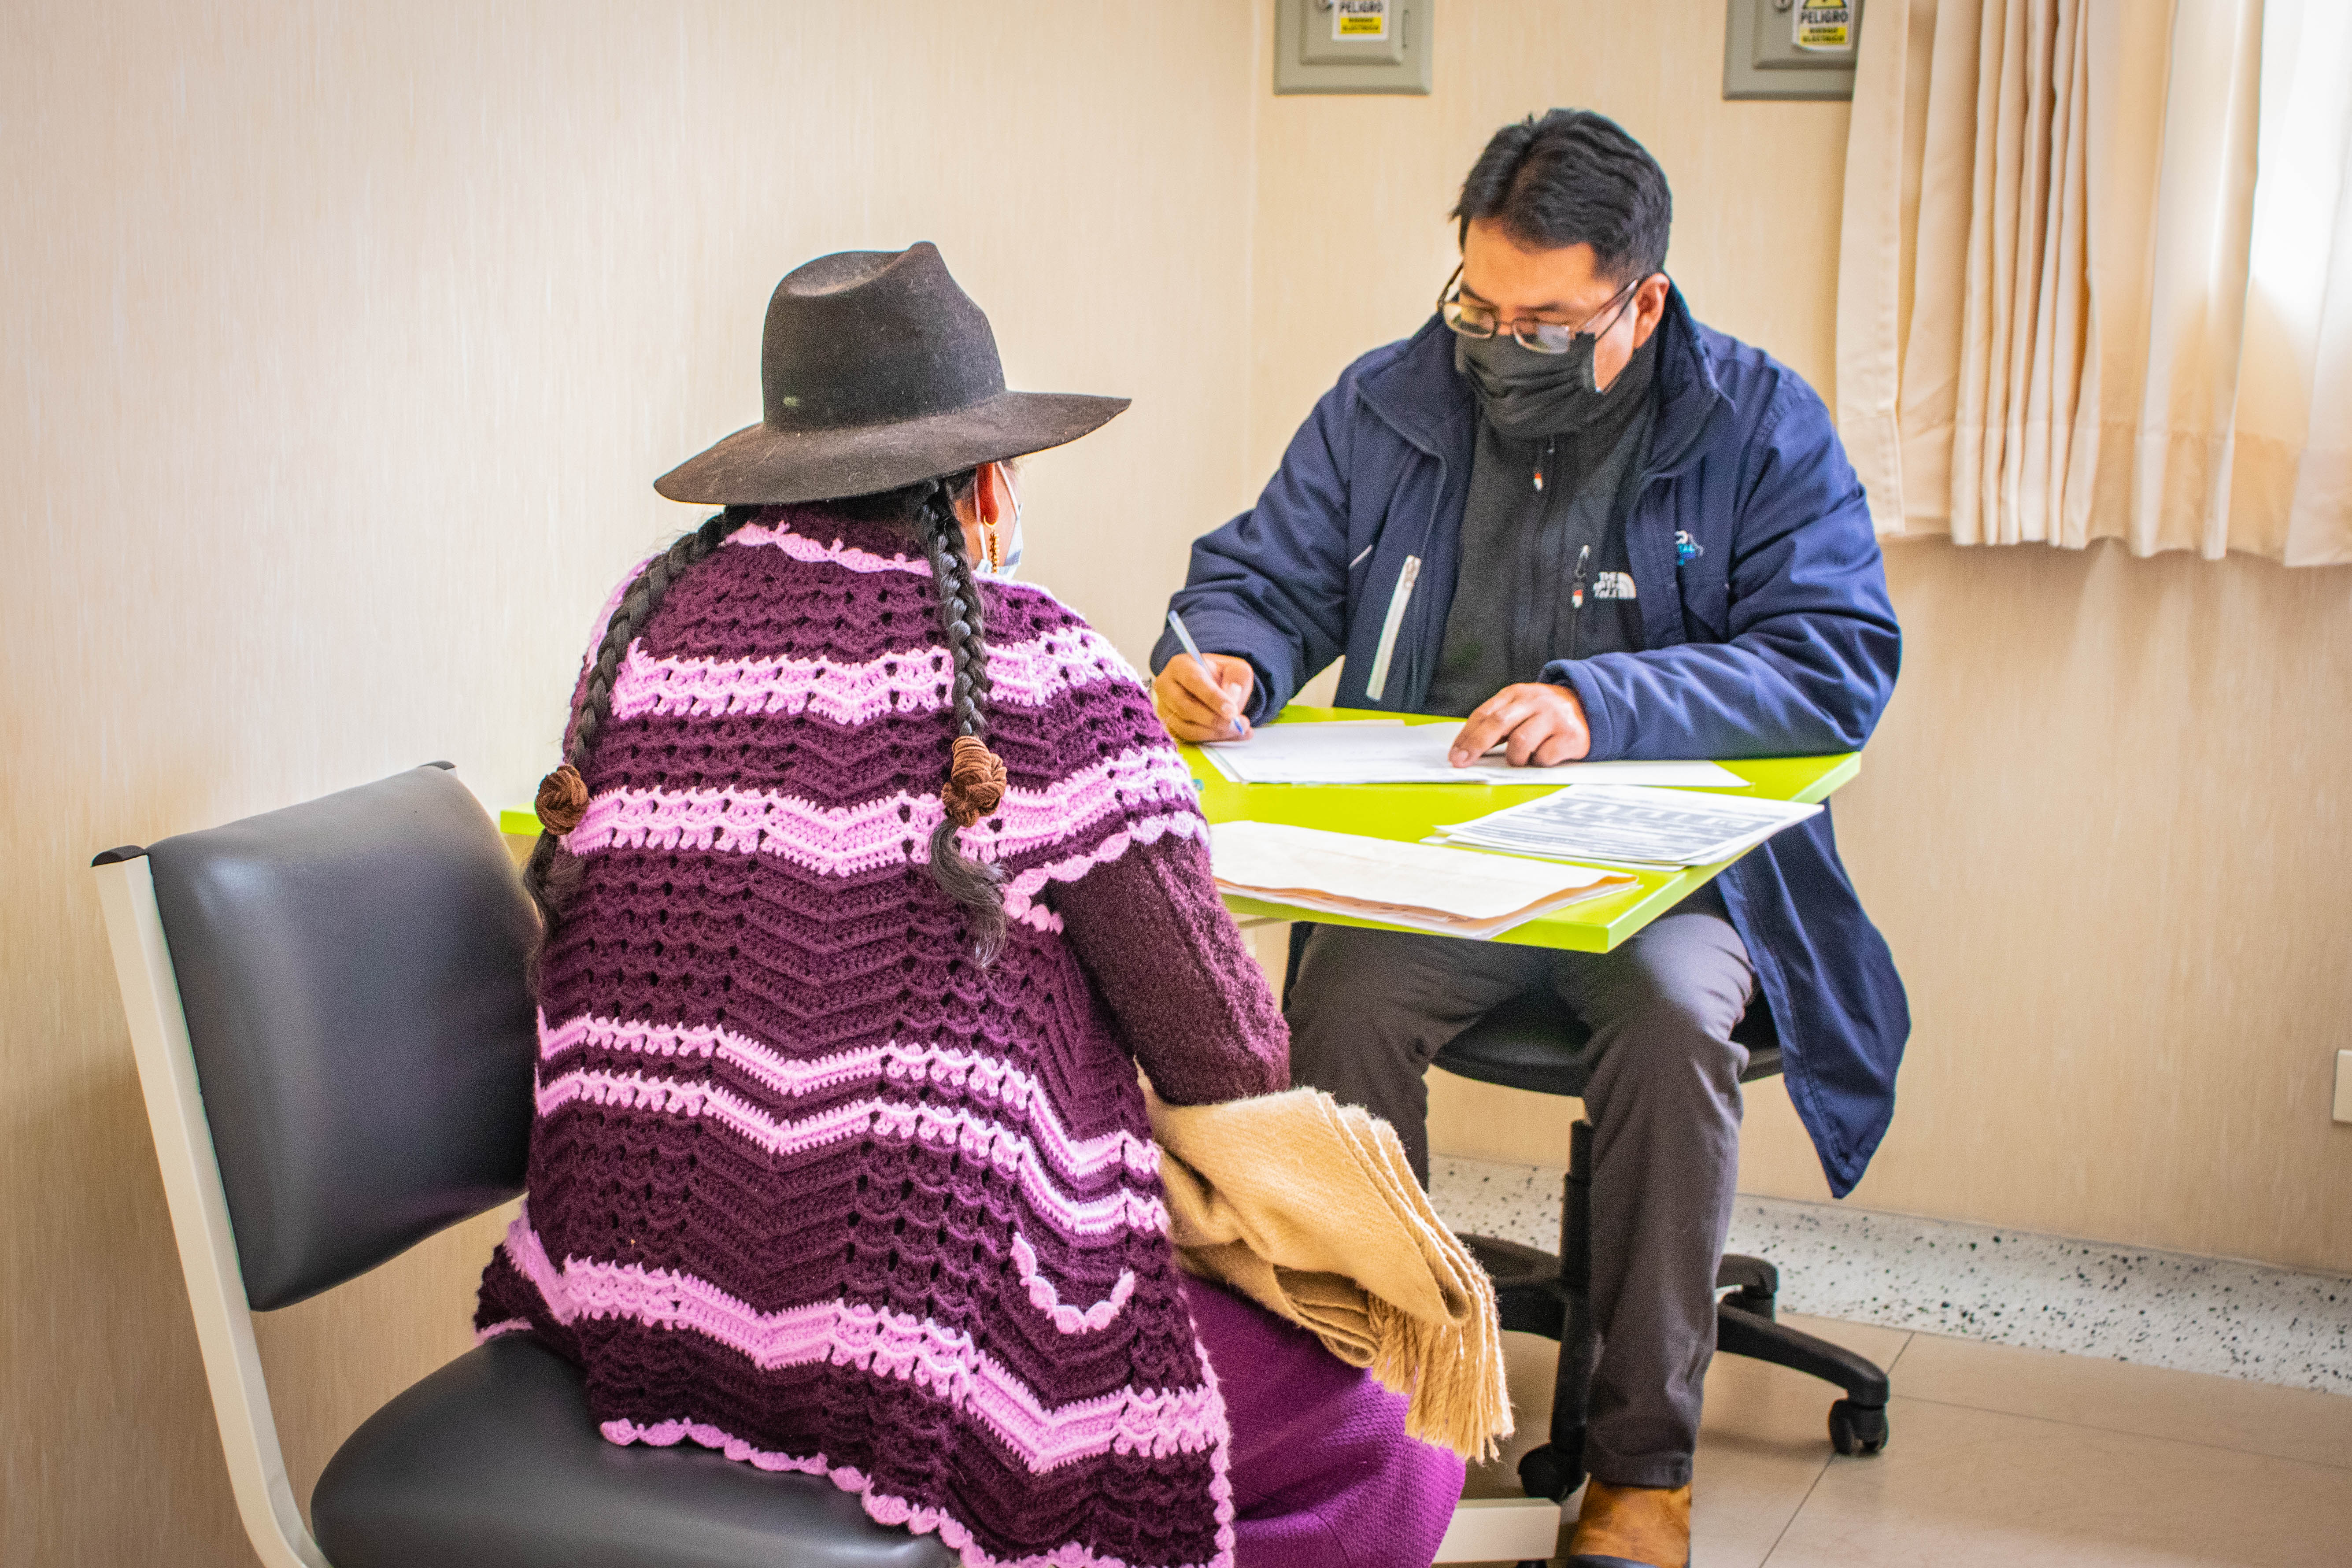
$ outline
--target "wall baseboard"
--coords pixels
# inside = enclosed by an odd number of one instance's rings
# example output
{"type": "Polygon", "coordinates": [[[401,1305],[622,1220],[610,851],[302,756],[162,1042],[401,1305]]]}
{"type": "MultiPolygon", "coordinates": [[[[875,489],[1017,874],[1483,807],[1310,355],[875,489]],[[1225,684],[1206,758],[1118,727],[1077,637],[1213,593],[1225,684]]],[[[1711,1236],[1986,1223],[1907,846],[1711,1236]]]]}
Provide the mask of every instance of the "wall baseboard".
{"type": "MultiPolygon", "coordinates": [[[[1781,1269],[1781,1310],[1853,1321],[2352,1395],[2352,1279],[1831,1205],[1742,1195],[1735,1206],[1728,1249],[1766,1258],[1781,1269]]],[[[1440,1156],[1433,1161],[1432,1197],[1442,1216],[1457,1227],[1550,1249],[1558,1247],[1561,1168],[1440,1156]]]]}

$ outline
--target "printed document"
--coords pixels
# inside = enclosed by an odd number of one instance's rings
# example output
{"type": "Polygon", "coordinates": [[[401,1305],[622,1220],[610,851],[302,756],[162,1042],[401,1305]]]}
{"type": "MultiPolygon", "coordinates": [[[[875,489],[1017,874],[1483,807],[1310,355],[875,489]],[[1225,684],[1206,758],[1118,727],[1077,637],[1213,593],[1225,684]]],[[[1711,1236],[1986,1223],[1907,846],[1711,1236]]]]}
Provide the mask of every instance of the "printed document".
{"type": "Polygon", "coordinates": [[[1538,799],[1440,830],[1444,841],[1528,855],[1661,868],[1711,864],[1732,858],[1790,826],[1821,812],[1822,806],[1678,790],[1578,784],[1538,799]]]}
{"type": "Polygon", "coordinates": [[[1581,782],[1720,788],[1746,787],[1746,780],[1708,761],[1615,761],[1517,767],[1496,751],[1470,766],[1455,769],[1447,759],[1457,724],[1409,725],[1395,720],[1274,724],[1256,730],[1247,741],[1204,743],[1202,752],[1225,778],[1245,784],[1561,784],[1581,782]]]}
{"type": "Polygon", "coordinates": [[[1636,885],[1629,873],[1262,822],[1234,821],[1211,827],[1212,867],[1220,890],[1319,912],[1347,915],[1441,934],[1486,939],[1568,904],[1636,885]]]}

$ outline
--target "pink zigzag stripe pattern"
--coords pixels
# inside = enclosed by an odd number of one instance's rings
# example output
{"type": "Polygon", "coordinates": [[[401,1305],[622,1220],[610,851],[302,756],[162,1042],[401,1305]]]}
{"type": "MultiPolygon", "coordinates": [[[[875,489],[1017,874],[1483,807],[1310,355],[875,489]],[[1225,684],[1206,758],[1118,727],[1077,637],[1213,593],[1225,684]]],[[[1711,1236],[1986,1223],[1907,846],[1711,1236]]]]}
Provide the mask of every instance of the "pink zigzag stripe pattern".
{"type": "Polygon", "coordinates": [[[1012,1064],[977,1051],[898,1042],[850,1049],[812,1060],[793,1059],[760,1042],[716,1025],[693,1026],[604,1019],[583,1015],[551,1030],[541,1014],[538,1022],[541,1060],[550,1062],[582,1047],[620,1050],[657,1058],[697,1057],[729,1061],[780,1094],[798,1098],[862,1084],[885,1082],[912,1089],[928,1085],[991,1101],[1027,1126],[1059,1171],[1076,1180],[1092,1177],[1118,1163],[1140,1179],[1157,1179],[1160,1161],[1156,1145],[1122,1129],[1091,1138],[1078,1139],[1064,1126],[1040,1080],[1012,1064]]]}
{"type": "MultiPolygon", "coordinates": [[[[824,807],[799,796],[769,792],[620,790],[597,796],[563,845],[574,856],[616,847],[773,854],[824,875],[847,876],[928,856],[928,838],[945,809],[936,793],[898,793],[843,807],[824,807]]],[[[961,837],[966,853],[982,861],[1007,858],[1046,847],[1140,798],[1190,804],[1193,795],[1191,776],[1180,756],[1171,749],[1139,747],[1056,780],[1043,790],[1009,789],[992,822],[1003,822],[1003,831],[966,828],[961,837]]]]}
{"type": "Polygon", "coordinates": [[[795,1121],[773,1118],[721,1087],[628,1074],[579,1071],[562,1075],[537,1090],[537,1113],[545,1119],[569,1104],[586,1103],[708,1120],[726,1128],[773,1154],[794,1154],[866,1137],[908,1141],[960,1150],[1017,1182],[1032,1205],[1068,1236],[1097,1237],[1121,1231],[1165,1233],[1170,1217],[1160,1198],[1123,1188],[1096,1199],[1076,1199],[1054,1185],[1045,1160],[1030,1139],[961,1107],[864,1100],[852,1101],[795,1121]]]}
{"type": "Polygon", "coordinates": [[[1123,1268],[1108,1298],[1084,1309],[1062,1302],[1053,1282],[1044,1275],[1036,1254],[1024,1237],[1015,1231],[1011,1241],[1011,1252],[1021,1279],[1027,1290],[1029,1300],[1062,1334],[1074,1334],[1094,1331],[1108,1326],[1131,1297],[1137,1281],[1132,1270],[1123,1268]]]}
{"type": "MultiPolygon", "coordinates": [[[[857,574],[894,572],[927,577],[932,574],[928,561],[898,551],[887,556],[836,541],[827,542],[793,531],[785,521],[770,524],[749,524],[732,532],[725,542],[730,546],[778,548],[796,561],[811,563],[830,563],[857,574]]],[[[1033,599],[1059,606],[1062,601],[1040,584],[998,579],[991,580],[991,586],[1004,597],[1033,599]]]]}
{"type": "MultiPolygon", "coordinates": [[[[874,1489],[872,1480],[852,1465],[828,1465],[821,1452],[804,1457],[751,1446],[725,1429],[695,1419],[653,1422],[610,1420],[599,1428],[608,1444],[642,1444],[666,1449],[683,1440],[718,1450],[740,1464],[771,1471],[793,1471],[827,1479],[856,1500],[872,1520],[919,1536],[934,1533],[970,1568],[1129,1568],[1126,1559],[1099,1554],[1076,1540],[1035,1556],[991,1556],[971,1541],[971,1532],[946,1514],[874,1489]]],[[[1216,1501],[1218,1555],[1187,1568],[1233,1568],[1233,1480],[1225,1472],[1226,1438],[1217,1438],[1208,1491],[1216,1501]]]]}
{"type": "Polygon", "coordinates": [[[899,572],[929,577],[931,574],[928,561],[910,558],[902,553],[887,557],[838,542],[825,542],[793,531],[787,526],[753,523],[737,529],[725,542],[730,546],[779,548],[794,560],[814,563],[830,563],[855,573],[899,572]]]}
{"type": "MultiPolygon", "coordinates": [[[[950,1516],[876,1490],[870,1479],[852,1467],[832,1467],[822,1454],[802,1457],[761,1448],[708,1423],[674,1420],[649,1424],[618,1420],[602,1424],[601,1432],[611,1443],[670,1447],[685,1439],[763,1470],[824,1475],[839,1489],[858,1498],[866,1512],[879,1522],[919,1535],[935,1532],[968,1568],[1130,1568],[1123,1558],[1098,1554],[1074,1540],[1045,1553],[1006,1559],[996,1558],[976,1545],[969,1531],[950,1516]]],[[[1210,1561],[1186,1568],[1232,1568],[1232,1487],[1226,1470],[1227,1443],[1221,1437],[1213,1450],[1212,1492],[1218,1510],[1220,1551],[1210,1561]]]]}
{"type": "Polygon", "coordinates": [[[1043,931],[1059,933],[1064,928],[1061,918],[1034,899],[1052,881],[1076,882],[1092,868],[1118,860],[1134,844],[1150,845],[1168,834],[1207,840],[1207,823],[1195,812],[1142,818],[1109,834],[1093,848],[1060,860],[1025,869],[1003,886],[1003,900],[1007,917],[1043,931]]]}
{"type": "MultiPolygon", "coordinates": [[[[614,686],[611,701],[614,718],[804,713],[843,725],[862,724],[888,714],[934,711],[947,705],[948,658],[943,648],[919,647],[857,663],[794,658],[656,658],[633,642],[614,686]]],[[[1116,649],[1089,626],[1058,629],[1024,642],[988,647],[992,702],[1039,708],[1065,690],[1106,680],[1140,684],[1116,649]]]]}
{"type": "Polygon", "coordinates": [[[516,1268],[537,1288],[552,1319],[566,1325],[584,1318],[626,1320],[657,1330],[696,1331],[767,1370],[825,1362],[912,1384],[952,1407],[976,1415],[1033,1474],[1110,1452],[1156,1457],[1207,1450],[1228,1436],[1223,1402],[1213,1381],[1194,1389],[1127,1388],[1061,1406],[1045,1406],[1020,1379],[961,1332],[925,1319],[840,1299],[763,1313],[704,1280],[683,1273],[572,1258],[557,1268],[530,1225],[527,1209],[511,1224],[504,1246],[516,1268]]]}

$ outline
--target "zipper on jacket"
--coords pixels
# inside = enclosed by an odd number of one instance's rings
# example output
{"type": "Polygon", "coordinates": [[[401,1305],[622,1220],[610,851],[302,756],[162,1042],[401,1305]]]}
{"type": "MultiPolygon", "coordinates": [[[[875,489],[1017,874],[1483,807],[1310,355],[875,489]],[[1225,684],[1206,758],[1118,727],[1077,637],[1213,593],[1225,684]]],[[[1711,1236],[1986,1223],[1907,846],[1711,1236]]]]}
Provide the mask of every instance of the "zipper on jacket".
{"type": "Polygon", "coordinates": [[[1590,543],[1580,546],[1571,587],[1571,618],[1569,658],[1572,660],[1579,657],[1581,610],[1585,603],[1587,573],[1591,552],[1590,543]]]}
{"type": "Polygon", "coordinates": [[[1421,566],[1421,557],[1410,554],[1403,563],[1385,616],[1366,688],[1367,699],[1376,702],[1382,699],[1395,646],[1421,566]]]}

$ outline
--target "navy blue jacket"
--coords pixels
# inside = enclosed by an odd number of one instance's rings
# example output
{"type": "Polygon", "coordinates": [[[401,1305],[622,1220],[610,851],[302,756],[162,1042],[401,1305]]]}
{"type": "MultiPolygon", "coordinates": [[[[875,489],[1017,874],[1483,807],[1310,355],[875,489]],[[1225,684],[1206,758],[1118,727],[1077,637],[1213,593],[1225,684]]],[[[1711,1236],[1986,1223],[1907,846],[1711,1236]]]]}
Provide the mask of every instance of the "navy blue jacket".
{"type": "MultiPolygon", "coordinates": [[[[1652,452],[1625,527],[1646,648],[1546,665],[1540,678],[1573,688],[1591,727],[1591,759],[1738,758],[1853,751],[1864,745],[1895,683],[1900,641],[1864,494],[1817,394],[1770,356],[1694,321],[1677,289],[1667,296],[1652,452]]],[[[1257,674],[1252,721],[1275,714],[1314,673],[1342,658],[1339,705],[1416,712],[1434,674],[1455,581],[1475,432],[1475,395],[1453,367],[1453,336],[1434,316],[1414,337],[1363,355],[1318,403],[1254,508],[1195,543],[1187,583],[1173,600],[1202,647],[1247,658],[1257,674]]],[[[1906,999],[1886,945],[1865,914],[1838,857],[1826,810],[1736,862],[1717,882],[1754,965],[1783,1050],[1787,1088],[1840,1197],[1858,1181],[1891,1119],[1895,1075],[1909,1029],[1906,999]]],[[[1179,650],[1165,636],[1151,658],[1156,670],[1179,650]]]]}

